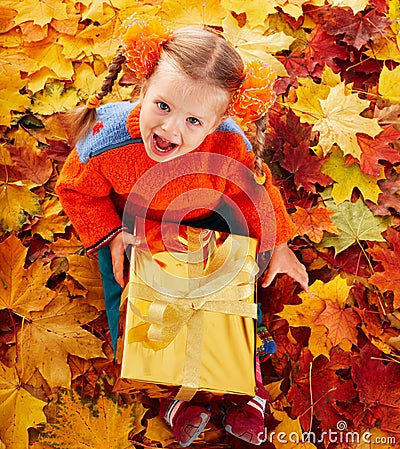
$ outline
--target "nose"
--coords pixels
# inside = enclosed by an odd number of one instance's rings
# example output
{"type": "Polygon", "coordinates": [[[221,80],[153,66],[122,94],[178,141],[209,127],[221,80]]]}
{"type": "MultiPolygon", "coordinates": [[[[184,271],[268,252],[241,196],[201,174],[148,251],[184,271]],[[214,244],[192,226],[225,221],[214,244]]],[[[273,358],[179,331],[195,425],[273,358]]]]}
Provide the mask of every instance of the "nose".
{"type": "Polygon", "coordinates": [[[161,126],[161,129],[169,136],[178,136],[180,132],[180,127],[178,118],[172,115],[169,115],[169,116],[165,118],[161,126]]]}

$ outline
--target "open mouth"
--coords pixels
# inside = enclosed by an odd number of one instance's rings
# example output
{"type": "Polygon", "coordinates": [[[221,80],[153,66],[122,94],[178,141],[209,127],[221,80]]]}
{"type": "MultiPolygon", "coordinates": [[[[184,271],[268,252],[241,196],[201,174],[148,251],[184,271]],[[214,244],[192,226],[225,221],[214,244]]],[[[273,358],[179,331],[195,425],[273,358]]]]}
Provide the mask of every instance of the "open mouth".
{"type": "Polygon", "coordinates": [[[167,153],[172,151],[179,146],[177,144],[163,138],[156,134],[153,134],[153,139],[152,137],[153,145],[154,149],[158,152],[163,153],[167,153]]]}

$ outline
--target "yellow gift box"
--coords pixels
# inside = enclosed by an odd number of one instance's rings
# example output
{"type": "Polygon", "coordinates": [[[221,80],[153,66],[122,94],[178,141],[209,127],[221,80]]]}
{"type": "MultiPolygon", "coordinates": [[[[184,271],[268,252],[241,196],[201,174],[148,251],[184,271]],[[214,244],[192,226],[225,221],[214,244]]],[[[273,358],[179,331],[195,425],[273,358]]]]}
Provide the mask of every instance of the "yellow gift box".
{"type": "Polygon", "coordinates": [[[160,234],[146,235],[147,242],[154,242],[151,248],[133,248],[131,257],[130,280],[122,296],[120,326],[117,354],[120,371],[114,390],[121,391],[145,390],[150,396],[160,396],[173,393],[177,399],[190,400],[199,390],[217,394],[235,394],[255,396],[255,320],[257,316],[257,308],[254,299],[255,278],[258,270],[255,260],[257,241],[248,237],[198,229],[181,225],[177,234],[171,239],[171,232],[167,232],[169,241],[174,243],[166,248],[160,234]]]}

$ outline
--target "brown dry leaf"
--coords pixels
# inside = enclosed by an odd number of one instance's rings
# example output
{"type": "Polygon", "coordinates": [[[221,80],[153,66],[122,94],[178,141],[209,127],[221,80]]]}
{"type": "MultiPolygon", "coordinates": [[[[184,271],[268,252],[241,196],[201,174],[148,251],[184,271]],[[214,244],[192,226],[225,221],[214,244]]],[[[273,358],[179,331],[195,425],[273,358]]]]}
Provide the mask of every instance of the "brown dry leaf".
{"type": "Polygon", "coordinates": [[[0,267],[0,309],[7,308],[18,314],[25,316],[32,311],[41,310],[57,295],[51,290],[46,287],[46,283],[50,276],[51,272],[49,265],[45,265],[39,260],[35,262],[27,268],[24,267],[26,258],[27,250],[15,235],[12,235],[0,244],[0,260],[2,260],[0,267]]]}
{"type": "Polygon", "coordinates": [[[20,367],[22,379],[27,382],[37,368],[51,388],[61,387],[70,388],[71,374],[67,361],[68,354],[73,354],[86,359],[105,356],[102,350],[102,341],[83,329],[82,325],[98,318],[98,312],[92,307],[78,299],[71,300],[60,292],[53,301],[41,312],[32,312],[26,316],[26,320],[18,336],[18,366],[20,367]]]}
{"type": "Polygon", "coordinates": [[[104,296],[101,277],[97,260],[92,257],[76,255],[67,256],[69,264],[68,274],[72,276],[76,280],[87,290],[86,301],[89,304],[93,306],[98,310],[104,310],[105,307],[104,302],[104,296]]]}
{"type": "Polygon", "coordinates": [[[53,170],[53,166],[51,160],[48,159],[45,152],[35,151],[33,147],[26,146],[18,147],[14,145],[9,145],[10,155],[15,165],[17,165],[25,180],[29,180],[39,185],[45,184],[51,177],[53,170]]]}
{"type": "Polygon", "coordinates": [[[82,401],[74,390],[70,390],[61,393],[56,423],[47,425],[40,437],[40,442],[47,443],[56,448],[81,449],[119,449],[131,447],[128,438],[129,433],[139,434],[143,429],[141,422],[146,410],[138,399],[130,405],[121,406],[108,395],[103,394],[94,402],[82,401]]]}
{"type": "Polygon", "coordinates": [[[11,449],[27,449],[29,441],[28,434],[28,428],[33,427],[46,422],[46,417],[43,410],[46,403],[32,396],[21,384],[18,372],[15,367],[9,368],[0,363],[0,440],[5,443],[5,447],[11,449]]]}

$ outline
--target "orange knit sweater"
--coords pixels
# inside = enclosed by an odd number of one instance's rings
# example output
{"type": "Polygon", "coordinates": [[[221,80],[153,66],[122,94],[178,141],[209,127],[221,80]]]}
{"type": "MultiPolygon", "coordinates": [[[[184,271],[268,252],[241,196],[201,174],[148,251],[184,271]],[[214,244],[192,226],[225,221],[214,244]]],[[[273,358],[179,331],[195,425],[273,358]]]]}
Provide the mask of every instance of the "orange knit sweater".
{"type": "MultiPolygon", "coordinates": [[[[142,143],[129,143],[106,149],[84,161],[76,149],[71,152],[60,174],[56,187],[63,207],[79,235],[88,253],[95,251],[108,242],[124,228],[125,220],[130,220],[134,216],[140,216],[157,221],[199,220],[207,217],[224,202],[232,207],[234,218],[247,225],[249,235],[259,240],[259,250],[264,251],[287,241],[293,236],[294,226],[288,215],[278,189],[272,185],[271,173],[265,165],[267,180],[264,187],[256,184],[249,168],[253,166],[254,156],[252,152],[248,152],[242,136],[236,132],[217,131],[208,136],[200,146],[192,152],[166,162],[158,163],[149,158],[142,143]]],[[[140,106],[136,106],[129,114],[126,125],[131,138],[140,138],[139,121],[140,106]]],[[[93,128],[92,135],[107,131],[107,125],[98,121],[93,128]]]]}

